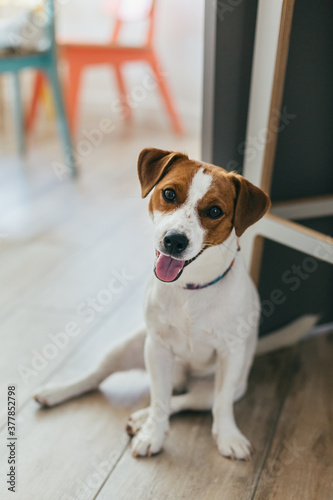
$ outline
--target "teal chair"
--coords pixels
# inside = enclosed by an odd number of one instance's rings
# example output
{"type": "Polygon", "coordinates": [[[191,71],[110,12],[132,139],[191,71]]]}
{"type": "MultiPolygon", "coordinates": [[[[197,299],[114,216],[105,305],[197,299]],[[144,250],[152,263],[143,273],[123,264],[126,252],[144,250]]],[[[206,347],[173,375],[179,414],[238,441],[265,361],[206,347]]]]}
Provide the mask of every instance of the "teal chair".
{"type": "Polygon", "coordinates": [[[48,48],[44,51],[29,51],[25,52],[19,50],[10,52],[10,47],[2,57],[0,54],[0,73],[11,72],[13,76],[14,101],[15,123],[20,153],[24,155],[25,149],[25,140],[24,117],[22,106],[19,78],[19,73],[22,69],[29,68],[33,68],[43,71],[48,77],[52,91],[57,115],[57,119],[60,137],[63,144],[67,166],[73,176],[77,173],[71,140],[64,105],[57,68],[57,60],[55,36],[54,9],[53,0],[45,0],[44,13],[47,17],[47,22],[45,28],[45,32],[49,41],[48,48]]]}

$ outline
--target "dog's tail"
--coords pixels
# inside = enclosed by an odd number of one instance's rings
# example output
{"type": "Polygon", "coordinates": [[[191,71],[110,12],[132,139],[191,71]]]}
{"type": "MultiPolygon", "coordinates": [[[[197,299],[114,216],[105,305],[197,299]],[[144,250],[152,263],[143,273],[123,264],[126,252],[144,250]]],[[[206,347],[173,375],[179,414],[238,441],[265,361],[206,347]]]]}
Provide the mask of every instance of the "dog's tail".
{"type": "Polygon", "coordinates": [[[261,355],[285,347],[295,344],[307,335],[317,322],[319,319],[319,315],[304,315],[284,327],[269,334],[259,339],[256,351],[256,355],[261,355]]]}

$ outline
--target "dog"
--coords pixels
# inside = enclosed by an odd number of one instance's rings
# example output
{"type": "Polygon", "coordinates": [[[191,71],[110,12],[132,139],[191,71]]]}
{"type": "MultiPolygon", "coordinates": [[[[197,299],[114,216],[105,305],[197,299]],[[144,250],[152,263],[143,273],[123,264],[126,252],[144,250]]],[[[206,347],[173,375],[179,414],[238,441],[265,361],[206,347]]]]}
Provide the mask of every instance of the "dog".
{"type": "MultiPolygon", "coordinates": [[[[47,386],[38,391],[34,398],[43,405],[52,406],[96,388],[109,375],[118,371],[146,368],[150,376],[151,406],[133,413],[127,424],[127,431],[133,438],[131,444],[133,457],[151,456],[160,452],[169,428],[169,415],[185,410],[212,410],[213,418],[212,432],[221,455],[232,459],[249,460],[253,451],[251,444],[238,428],[234,415],[233,406],[246,392],[248,376],[256,352],[260,314],[260,303],[257,291],[246,270],[241,254],[239,239],[246,229],[264,216],[270,206],[269,196],[240,175],[214,165],[190,159],[182,153],[146,148],[140,154],[138,160],[138,172],[143,198],[152,193],[149,203],[149,211],[154,227],[156,259],[154,269],[147,286],[144,303],[146,327],[115,347],[85,377],[60,386],[47,386]]],[[[276,335],[271,335],[276,348],[276,335]]],[[[292,343],[285,338],[284,343],[292,343]]]]}

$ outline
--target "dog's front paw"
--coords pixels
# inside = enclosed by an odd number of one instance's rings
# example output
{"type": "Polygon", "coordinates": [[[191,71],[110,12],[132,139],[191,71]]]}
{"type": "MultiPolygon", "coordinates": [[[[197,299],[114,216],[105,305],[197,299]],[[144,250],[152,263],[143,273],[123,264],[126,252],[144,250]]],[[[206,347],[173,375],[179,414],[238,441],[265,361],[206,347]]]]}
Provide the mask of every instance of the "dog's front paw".
{"type": "Polygon", "coordinates": [[[148,417],[150,408],[148,407],[137,411],[131,414],[127,422],[126,426],[126,430],[129,436],[132,437],[136,435],[142,427],[148,417]]]}
{"type": "Polygon", "coordinates": [[[148,419],[142,427],[138,434],[133,438],[131,446],[132,452],[133,457],[138,457],[151,456],[159,453],[162,449],[165,437],[168,430],[168,425],[162,424],[160,423],[156,425],[149,417],[148,419]]]}
{"type": "Polygon", "coordinates": [[[61,403],[67,399],[68,399],[67,392],[65,387],[57,386],[46,386],[37,390],[33,397],[39,403],[43,406],[50,407],[54,406],[61,403]]]}
{"type": "Polygon", "coordinates": [[[229,458],[233,460],[235,459],[248,461],[251,460],[251,455],[253,451],[251,444],[243,434],[236,428],[231,432],[228,433],[224,432],[220,433],[217,438],[217,443],[219,451],[224,457],[229,458]]]}

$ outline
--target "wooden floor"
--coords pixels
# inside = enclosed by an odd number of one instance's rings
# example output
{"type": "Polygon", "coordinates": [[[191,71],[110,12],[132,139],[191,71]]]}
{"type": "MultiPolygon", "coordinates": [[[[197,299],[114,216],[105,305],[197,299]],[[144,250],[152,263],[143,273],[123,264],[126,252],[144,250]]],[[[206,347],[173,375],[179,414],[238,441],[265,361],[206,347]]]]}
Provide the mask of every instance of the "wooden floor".
{"type": "Polygon", "coordinates": [[[146,278],[151,271],[153,258],[152,236],[146,210],[147,202],[140,199],[135,165],[138,152],[142,147],[150,145],[186,151],[195,156],[199,155],[197,136],[178,139],[147,126],[126,134],[120,129],[82,160],[82,174],[75,183],[59,181],[52,170],[52,160],[63,161],[58,142],[52,135],[31,142],[29,160],[24,165],[13,154],[11,143],[5,144],[0,161],[0,282],[1,359],[0,372],[1,430],[0,449],[0,498],[26,500],[102,500],[227,499],[324,500],[333,499],[333,376],[333,336],[313,338],[295,347],[258,358],[254,365],[247,394],[235,407],[239,426],[255,447],[254,459],[248,463],[230,461],[219,456],[211,434],[211,416],[207,413],[187,413],[173,418],[164,452],[155,458],[134,460],[131,456],[124,425],[131,410],[148,403],[148,388],[145,374],[135,372],[112,376],[100,390],[50,410],[41,409],[31,397],[37,387],[50,381],[64,380],[82,373],[116,340],[126,335],[142,321],[142,296],[146,278]],[[7,469],[6,389],[11,383],[17,386],[19,412],[17,419],[17,495],[7,491],[6,479],[7,469]],[[119,283],[120,292],[111,297],[105,294],[109,279],[124,271],[131,278],[119,283]],[[87,309],[88,299],[97,298],[99,309],[90,322],[78,312],[87,309]],[[57,335],[63,339],[61,347],[55,347],[55,335],[72,328],[75,322],[77,336],[57,335]],[[109,297],[101,306],[102,297],[109,297]]]}

